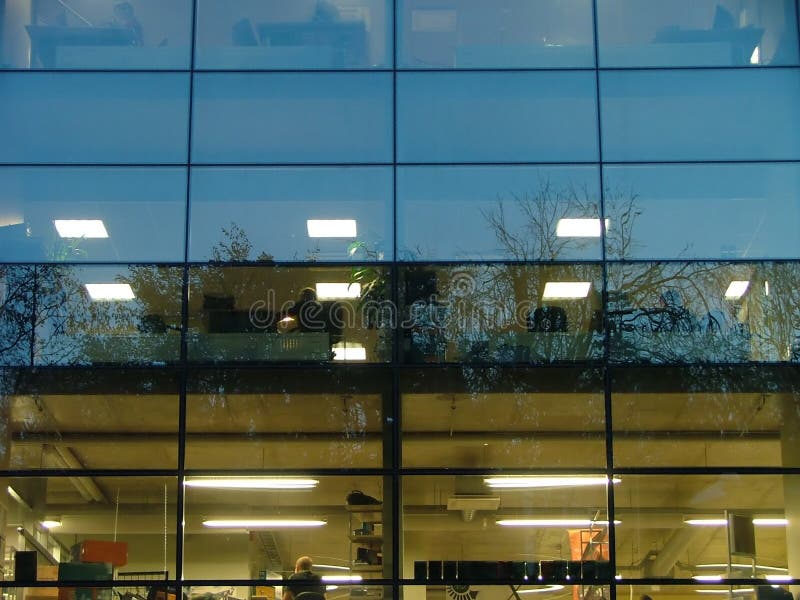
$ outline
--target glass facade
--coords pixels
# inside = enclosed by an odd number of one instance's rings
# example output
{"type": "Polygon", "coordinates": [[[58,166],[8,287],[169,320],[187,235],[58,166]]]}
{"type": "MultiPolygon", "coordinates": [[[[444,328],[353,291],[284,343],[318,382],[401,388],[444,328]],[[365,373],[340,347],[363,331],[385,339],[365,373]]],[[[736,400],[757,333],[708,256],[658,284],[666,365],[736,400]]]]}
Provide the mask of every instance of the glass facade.
{"type": "Polygon", "coordinates": [[[795,0],[0,0],[0,541],[3,600],[322,600],[308,585],[287,582],[298,557],[311,556],[330,600],[521,600],[527,593],[560,600],[698,600],[712,594],[747,600],[793,600],[800,589],[800,12],[795,0]]]}

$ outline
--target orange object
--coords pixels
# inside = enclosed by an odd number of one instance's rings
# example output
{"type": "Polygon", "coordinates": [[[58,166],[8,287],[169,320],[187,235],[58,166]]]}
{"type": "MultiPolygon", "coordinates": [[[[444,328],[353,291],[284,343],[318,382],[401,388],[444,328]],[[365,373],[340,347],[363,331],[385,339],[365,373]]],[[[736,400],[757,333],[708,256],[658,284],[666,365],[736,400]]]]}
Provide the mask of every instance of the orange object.
{"type": "Polygon", "coordinates": [[[80,543],[80,550],[77,558],[81,562],[85,563],[94,562],[101,562],[110,563],[115,567],[125,566],[128,561],[128,546],[127,542],[118,542],[95,540],[85,540],[80,543]]]}

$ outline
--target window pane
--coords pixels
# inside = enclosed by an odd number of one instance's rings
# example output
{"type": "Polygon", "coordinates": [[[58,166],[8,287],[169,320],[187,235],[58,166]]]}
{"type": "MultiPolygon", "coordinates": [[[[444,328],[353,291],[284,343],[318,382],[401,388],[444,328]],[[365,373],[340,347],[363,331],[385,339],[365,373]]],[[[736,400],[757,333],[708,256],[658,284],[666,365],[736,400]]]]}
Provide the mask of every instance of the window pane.
{"type": "Polygon", "coordinates": [[[136,266],[124,267],[111,266],[71,267],[54,265],[38,275],[37,283],[37,318],[36,341],[36,364],[140,363],[153,364],[176,361],[180,353],[180,340],[182,273],[181,267],[136,266]]]}
{"type": "Polygon", "coordinates": [[[686,363],[699,362],[800,361],[800,297],[797,290],[798,265],[789,263],[639,263],[609,265],[609,295],[608,316],[611,338],[611,359],[620,362],[686,363]]]}
{"type": "MultiPolygon", "coordinates": [[[[9,539],[18,548],[35,548],[28,540],[33,539],[50,555],[57,566],[52,578],[54,586],[56,577],[62,582],[95,580],[99,582],[112,579],[112,571],[117,569],[112,562],[78,563],[71,560],[71,546],[91,540],[114,540],[123,544],[122,552],[117,550],[114,562],[126,572],[149,571],[161,579],[165,579],[165,570],[174,577],[177,502],[177,482],[175,477],[157,477],[137,475],[132,477],[120,476],[95,477],[89,476],[10,477],[3,482],[15,493],[9,495],[5,510],[7,523],[19,527],[9,539]],[[40,523],[44,520],[59,520],[61,525],[42,532],[40,523]],[[121,554],[127,550],[127,562],[121,554]]],[[[104,595],[96,588],[83,588],[100,598],[104,595]]],[[[40,565],[48,563],[43,552],[38,550],[40,565]]]]}
{"type": "Polygon", "coordinates": [[[279,0],[267,3],[256,0],[199,0],[198,5],[196,67],[211,69],[292,69],[361,68],[390,66],[391,24],[391,3],[386,0],[323,0],[308,2],[293,0],[279,0]]]}
{"type": "Polygon", "coordinates": [[[183,238],[185,214],[186,174],[184,169],[30,167],[26,168],[0,168],[0,194],[6,225],[0,228],[0,260],[11,261],[157,261],[179,261],[183,259],[183,238]]]}
{"type": "Polygon", "coordinates": [[[597,131],[594,74],[582,72],[530,73],[402,73],[397,76],[397,98],[398,160],[410,162],[478,161],[482,162],[587,161],[597,160],[597,131]]]}
{"type": "Polygon", "coordinates": [[[604,159],[612,161],[708,160],[776,160],[800,158],[800,113],[796,109],[800,101],[800,70],[744,70],[639,71],[605,72],[601,74],[601,97],[604,159]]]}
{"type": "Polygon", "coordinates": [[[268,267],[199,267],[190,269],[189,332],[189,358],[195,361],[221,362],[236,361],[307,361],[386,362],[391,356],[391,325],[395,316],[388,300],[389,272],[386,267],[357,265],[352,267],[324,267],[302,268],[268,267]]]}
{"type": "Polygon", "coordinates": [[[229,168],[225,169],[195,168],[192,173],[191,248],[191,260],[204,260],[377,261],[391,258],[392,246],[391,206],[392,174],[389,168],[299,168],[283,169],[229,168]]]}
{"type": "Polygon", "coordinates": [[[195,74],[194,102],[193,162],[237,163],[390,162],[392,154],[392,76],[386,73],[232,74],[195,74]]]}
{"type": "Polygon", "coordinates": [[[543,363],[580,361],[602,357],[601,272],[599,265],[467,265],[434,265],[407,267],[401,270],[401,295],[403,348],[406,362],[500,362],[543,363]]]}
{"type": "Polygon", "coordinates": [[[2,73],[0,77],[0,126],[5,138],[15,142],[0,144],[0,163],[173,163],[186,161],[188,112],[188,76],[179,74],[129,73],[2,73]]]}
{"type": "MultiPolygon", "coordinates": [[[[33,301],[34,287],[37,276],[37,267],[30,265],[0,265],[0,365],[30,365],[32,358],[34,315],[33,301]]],[[[47,313],[40,308],[38,314],[47,313]]],[[[43,267],[46,271],[50,267],[43,267]]]]}
{"type": "Polygon", "coordinates": [[[189,48],[191,13],[191,0],[133,0],[122,2],[96,2],[92,0],[72,0],[68,3],[55,0],[17,0],[0,4],[0,24],[5,23],[0,30],[0,67],[18,69],[38,68],[55,69],[185,69],[189,67],[189,48]]]}
{"type": "Polygon", "coordinates": [[[63,372],[47,371],[39,373],[7,370],[3,375],[4,416],[9,424],[8,436],[0,442],[6,448],[0,455],[9,456],[1,467],[12,469],[47,469],[66,470],[79,469],[176,468],[178,452],[178,381],[175,374],[160,372],[105,370],[87,371],[82,369],[63,372]]]}
{"type": "MultiPolygon", "coordinates": [[[[404,476],[402,480],[403,516],[403,578],[412,578],[416,561],[468,561],[490,561],[489,565],[467,565],[473,569],[480,569],[468,579],[523,579],[519,576],[498,574],[499,566],[508,572],[514,566],[497,564],[501,561],[538,563],[562,556],[564,563],[544,565],[546,569],[561,570],[546,579],[564,581],[580,571],[580,564],[573,564],[576,573],[566,573],[570,552],[565,547],[570,531],[580,541],[582,532],[598,546],[607,546],[607,479],[605,475],[576,476],[550,471],[545,476],[562,479],[564,486],[543,487],[542,475],[530,474],[510,477],[480,474],[470,475],[446,475],[404,476]],[[469,509],[482,500],[483,509],[469,509]]],[[[455,579],[443,573],[431,578],[429,570],[429,579],[455,579]]],[[[539,574],[532,571],[533,579],[539,574]]]]}
{"type": "Polygon", "coordinates": [[[504,259],[523,260],[582,259],[599,259],[601,254],[599,219],[599,170],[593,167],[407,167],[398,170],[398,251],[402,260],[504,259]],[[569,231],[570,224],[578,228],[569,231]]]}
{"type": "Polygon", "coordinates": [[[798,64],[798,53],[795,3],[791,0],[750,0],[746,2],[731,0],[674,0],[668,3],[657,0],[598,0],[599,58],[601,66],[621,67],[634,66],[721,66],[798,64]]]}
{"type": "Polygon", "coordinates": [[[763,467],[794,466],[795,461],[785,464],[783,458],[797,428],[800,381],[795,372],[759,367],[694,367],[679,369],[649,368],[618,370],[613,371],[612,389],[615,467],[655,466],[712,467],[758,466],[763,467]]]}
{"type": "Polygon", "coordinates": [[[572,467],[604,468],[605,464],[605,424],[602,382],[599,372],[569,368],[546,371],[539,369],[500,370],[495,368],[472,368],[467,370],[458,369],[405,371],[401,374],[403,443],[403,465],[407,467],[481,468],[572,467]]]}
{"type": "MultiPolygon", "coordinates": [[[[637,577],[690,579],[697,575],[715,575],[724,577],[729,560],[733,563],[729,577],[742,579],[753,577],[753,564],[777,568],[769,575],[787,573],[787,528],[785,524],[764,525],[760,519],[791,519],[797,502],[798,476],[794,475],[680,474],[676,475],[621,475],[621,481],[615,488],[616,554],[630,558],[630,562],[620,564],[622,577],[637,577]],[[740,551],[731,553],[726,523],[733,516],[733,530],[742,532],[732,544],[740,551]],[[662,558],[645,559],[651,548],[664,548],[666,543],[675,550],[662,558]],[[743,551],[748,545],[751,552],[743,551]]],[[[764,569],[757,576],[764,577],[764,569]]]]}
{"type": "Polygon", "coordinates": [[[608,166],[604,171],[606,214],[610,224],[607,235],[607,256],[615,258],[670,258],[678,256],[690,258],[800,258],[800,234],[795,224],[800,222],[800,164],[706,164],[701,165],[664,165],[608,166]]]}
{"type": "MultiPolygon", "coordinates": [[[[263,579],[259,571],[291,571],[295,557],[307,555],[312,547],[319,563],[351,567],[350,576],[360,576],[365,579],[389,577],[391,573],[392,498],[391,479],[387,477],[362,475],[333,476],[271,477],[264,475],[247,479],[217,474],[206,477],[196,476],[186,477],[184,573],[186,579],[263,579]],[[379,504],[357,505],[345,504],[352,490],[359,490],[379,504]],[[299,480],[309,482],[308,487],[286,488],[299,480]],[[228,479],[227,487],[222,487],[219,479],[228,479]],[[264,548],[275,548],[274,552],[266,553],[264,548]],[[247,521],[232,525],[231,520],[247,521]]],[[[337,576],[348,572],[336,571],[337,576]]]]}
{"type": "Polygon", "coordinates": [[[444,3],[433,0],[401,0],[399,11],[399,67],[417,68],[594,67],[594,60],[591,1],[587,0],[476,0],[453,3],[444,3]]]}
{"type": "Polygon", "coordinates": [[[272,370],[267,379],[261,371],[201,371],[190,374],[187,408],[187,467],[195,469],[336,468],[373,468],[383,466],[384,455],[391,447],[391,420],[383,414],[389,400],[390,373],[384,371],[353,369],[345,371],[318,368],[313,370],[272,370]]]}

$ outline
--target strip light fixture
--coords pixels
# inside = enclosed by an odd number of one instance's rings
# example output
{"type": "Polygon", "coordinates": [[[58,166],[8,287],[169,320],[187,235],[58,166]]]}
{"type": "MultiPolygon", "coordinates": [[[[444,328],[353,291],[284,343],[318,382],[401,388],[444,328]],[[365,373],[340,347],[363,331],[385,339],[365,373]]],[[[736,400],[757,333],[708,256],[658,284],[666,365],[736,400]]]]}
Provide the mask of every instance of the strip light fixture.
{"type": "Polygon", "coordinates": [[[319,481],[315,479],[284,477],[253,477],[221,478],[210,477],[206,478],[193,478],[185,480],[184,485],[190,487],[220,489],[261,489],[284,490],[295,490],[312,489],[318,485],[319,481]]]}
{"type": "Polygon", "coordinates": [[[82,238],[92,238],[97,239],[109,237],[108,233],[102,220],[64,220],[58,219],[53,222],[60,237],[65,239],[82,238]]]}
{"type": "Polygon", "coordinates": [[[211,528],[250,529],[266,529],[289,528],[307,528],[318,527],[326,525],[326,521],[311,519],[212,519],[202,521],[203,526],[211,528]]]}
{"type": "MultiPolygon", "coordinates": [[[[597,526],[601,527],[606,526],[610,523],[606,520],[578,519],[547,519],[543,518],[517,519],[512,518],[510,519],[502,519],[496,520],[496,524],[500,526],[513,527],[554,527],[577,528],[584,528],[597,526]]],[[[622,522],[615,519],[614,524],[618,526],[622,522]]]]}
{"type": "Polygon", "coordinates": [[[545,299],[578,299],[587,297],[591,286],[591,282],[546,282],[542,298],[545,299]]]}
{"type": "MultiPolygon", "coordinates": [[[[562,218],[558,220],[556,227],[556,237],[601,237],[600,219],[588,218],[562,218]]],[[[609,219],[605,220],[606,231],[608,231],[609,225],[609,219]]]]}
{"type": "Polygon", "coordinates": [[[307,229],[309,238],[352,238],[357,237],[357,222],[353,219],[309,219],[307,222],[307,229]]]}
{"type": "Polygon", "coordinates": [[[484,483],[491,488],[521,489],[536,488],[552,488],[575,487],[606,485],[610,482],[614,484],[620,483],[621,479],[615,478],[610,480],[605,476],[541,476],[534,475],[530,476],[514,476],[485,478],[484,483]]]}
{"type": "Polygon", "coordinates": [[[317,299],[322,300],[345,299],[355,299],[360,297],[361,293],[361,287],[360,283],[332,282],[315,283],[317,299]]]}
{"type": "Polygon", "coordinates": [[[135,299],[134,292],[129,284],[115,283],[93,283],[91,284],[85,284],[88,294],[93,301],[126,301],[135,299]]]}

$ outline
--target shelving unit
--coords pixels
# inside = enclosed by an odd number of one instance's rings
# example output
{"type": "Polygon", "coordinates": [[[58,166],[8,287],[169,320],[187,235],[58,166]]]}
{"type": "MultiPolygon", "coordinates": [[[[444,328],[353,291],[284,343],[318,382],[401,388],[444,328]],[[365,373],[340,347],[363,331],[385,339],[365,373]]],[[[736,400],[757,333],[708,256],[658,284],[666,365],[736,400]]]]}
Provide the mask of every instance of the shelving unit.
{"type": "Polygon", "coordinates": [[[346,505],[348,516],[348,538],[350,542],[350,554],[351,572],[355,574],[363,574],[365,578],[370,577],[379,577],[383,570],[383,536],[382,532],[383,520],[383,504],[373,504],[371,505],[346,505]],[[367,555],[359,557],[359,549],[364,549],[362,554],[367,555]]]}

